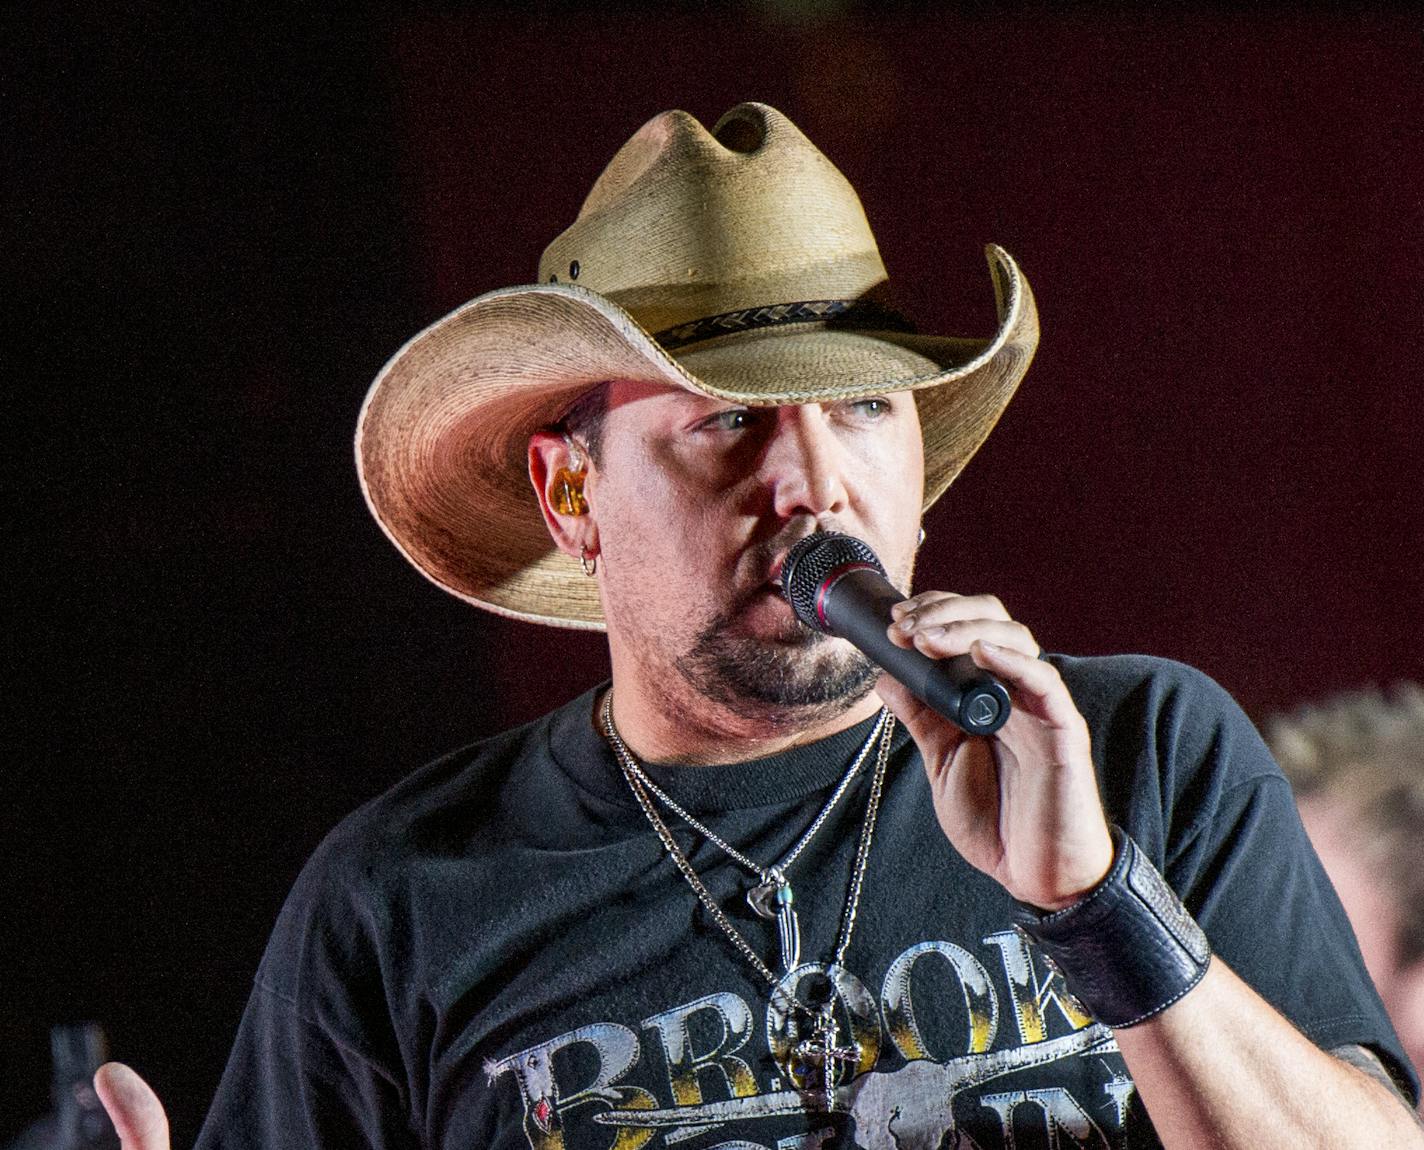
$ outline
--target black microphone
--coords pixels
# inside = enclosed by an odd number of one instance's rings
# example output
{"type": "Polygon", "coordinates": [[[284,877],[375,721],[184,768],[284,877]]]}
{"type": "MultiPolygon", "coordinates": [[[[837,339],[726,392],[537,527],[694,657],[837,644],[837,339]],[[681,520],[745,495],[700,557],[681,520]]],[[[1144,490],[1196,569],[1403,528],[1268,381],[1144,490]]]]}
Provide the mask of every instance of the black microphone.
{"type": "Polygon", "coordinates": [[[783,592],[799,620],[808,627],[849,641],[931,708],[971,735],[990,735],[1002,727],[1012,711],[1008,693],[998,680],[975,664],[969,654],[937,661],[916,650],[897,647],[886,634],[892,621],[891,606],[907,598],[887,580],[885,570],[871,548],[852,536],[826,531],[806,537],[793,546],[786,557],[781,574],[783,592]]]}

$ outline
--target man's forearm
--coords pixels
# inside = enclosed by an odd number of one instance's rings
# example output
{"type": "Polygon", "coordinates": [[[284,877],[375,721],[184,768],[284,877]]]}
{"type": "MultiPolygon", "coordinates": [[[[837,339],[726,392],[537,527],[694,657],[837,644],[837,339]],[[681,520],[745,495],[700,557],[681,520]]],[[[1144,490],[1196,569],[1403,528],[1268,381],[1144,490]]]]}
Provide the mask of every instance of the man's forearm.
{"type": "Polygon", "coordinates": [[[1195,1150],[1202,1147],[1255,1148],[1265,1144],[1328,1148],[1424,1148],[1424,1132],[1399,1097],[1363,1071],[1317,1048],[1216,957],[1206,975],[1186,997],[1150,1020],[1114,1033],[1158,1136],[1168,1150],[1195,1150]]]}

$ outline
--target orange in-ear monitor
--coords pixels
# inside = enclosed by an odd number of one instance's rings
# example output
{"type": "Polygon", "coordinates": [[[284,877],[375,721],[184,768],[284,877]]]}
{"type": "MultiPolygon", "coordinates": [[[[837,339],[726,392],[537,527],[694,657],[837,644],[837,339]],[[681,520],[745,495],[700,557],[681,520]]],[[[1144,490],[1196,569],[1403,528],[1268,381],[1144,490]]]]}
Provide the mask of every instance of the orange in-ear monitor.
{"type": "Polygon", "coordinates": [[[583,493],[585,470],[572,470],[566,467],[560,467],[555,473],[551,490],[553,506],[559,514],[573,516],[581,516],[587,514],[588,506],[583,493]]]}

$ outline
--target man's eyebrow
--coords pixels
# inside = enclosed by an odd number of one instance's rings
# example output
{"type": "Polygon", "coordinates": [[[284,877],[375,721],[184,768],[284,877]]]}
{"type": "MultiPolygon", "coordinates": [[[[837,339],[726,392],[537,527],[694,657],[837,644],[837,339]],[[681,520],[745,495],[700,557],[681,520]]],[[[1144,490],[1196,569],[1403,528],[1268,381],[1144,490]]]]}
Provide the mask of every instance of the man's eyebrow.
{"type": "Polygon", "coordinates": [[[1375,1052],[1360,1044],[1351,1043],[1330,1048],[1329,1053],[1336,1058],[1353,1066],[1386,1086],[1412,1114],[1417,1125],[1424,1130],[1424,1122],[1400,1084],[1389,1071],[1384,1063],[1375,1052]]]}

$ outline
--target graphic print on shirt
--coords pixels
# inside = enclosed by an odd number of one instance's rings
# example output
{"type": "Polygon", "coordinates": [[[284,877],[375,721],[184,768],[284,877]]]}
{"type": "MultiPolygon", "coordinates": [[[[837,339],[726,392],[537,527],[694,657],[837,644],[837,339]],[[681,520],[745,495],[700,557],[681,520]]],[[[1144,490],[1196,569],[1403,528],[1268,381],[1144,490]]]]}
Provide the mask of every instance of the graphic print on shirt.
{"type": "Polygon", "coordinates": [[[824,1145],[855,1145],[865,1150],[1028,1150],[1033,1147],[1113,1149],[1120,1146],[1133,1089],[1110,1030],[1092,1020],[1018,931],[1007,930],[983,938],[983,960],[954,942],[926,941],[907,948],[885,970],[878,999],[855,972],[807,963],[786,975],[771,996],[758,1036],[755,1008],[734,992],[711,993],[634,1022],[594,1022],[485,1065],[491,1089],[518,1091],[530,1150],[639,1150],[646,1145],[705,1150],[819,1150],[824,1145]],[[827,1063],[833,1078],[829,1109],[817,1082],[799,1077],[797,1014],[783,1008],[804,980],[815,975],[827,977],[833,987],[841,1048],[827,1063]],[[1001,1019],[1000,1001],[1012,1006],[1010,1017],[1001,1019]]]}

